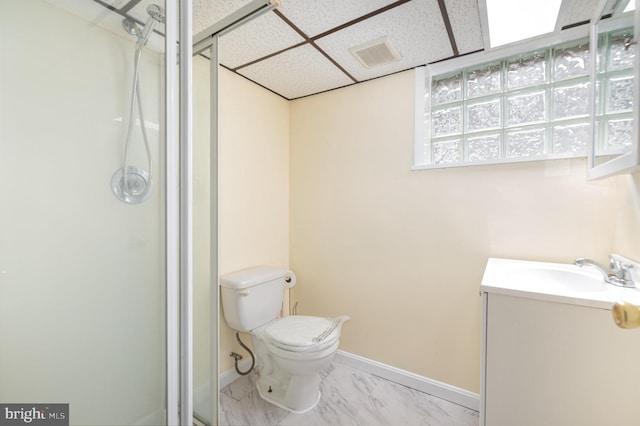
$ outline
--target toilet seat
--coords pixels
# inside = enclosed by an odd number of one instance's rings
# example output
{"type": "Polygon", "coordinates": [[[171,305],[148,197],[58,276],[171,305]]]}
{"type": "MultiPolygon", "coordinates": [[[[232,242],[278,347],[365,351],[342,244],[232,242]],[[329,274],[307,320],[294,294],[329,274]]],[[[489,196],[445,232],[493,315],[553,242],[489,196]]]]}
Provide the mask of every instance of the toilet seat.
{"type": "Polygon", "coordinates": [[[267,342],[266,345],[269,352],[273,356],[293,361],[310,362],[323,359],[323,358],[333,356],[337,350],[340,342],[336,340],[331,346],[328,346],[321,349],[315,350],[294,351],[283,349],[267,342]]]}
{"type": "Polygon", "coordinates": [[[333,320],[321,317],[304,316],[290,316],[281,318],[276,321],[269,324],[260,331],[260,335],[272,352],[288,355],[287,357],[295,357],[295,354],[299,354],[304,353],[308,356],[315,352],[315,357],[320,357],[328,350],[334,350],[333,347],[337,345],[340,333],[340,328],[334,326],[333,320]],[[324,332],[325,338],[317,339],[323,336],[324,332]]]}

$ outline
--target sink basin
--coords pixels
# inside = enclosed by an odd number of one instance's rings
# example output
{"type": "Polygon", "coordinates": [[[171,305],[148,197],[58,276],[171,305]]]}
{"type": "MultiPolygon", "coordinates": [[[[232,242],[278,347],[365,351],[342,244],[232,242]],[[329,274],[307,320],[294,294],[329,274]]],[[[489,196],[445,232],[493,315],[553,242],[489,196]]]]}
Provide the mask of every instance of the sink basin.
{"type": "Polygon", "coordinates": [[[594,292],[606,290],[608,285],[599,272],[580,268],[572,265],[553,266],[549,265],[542,265],[534,267],[526,267],[511,271],[509,279],[520,280],[530,283],[536,287],[556,286],[559,285],[573,291],[586,292],[594,292]]]}
{"type": "MultiPolygon", "coordinates": [[[[591,267],[581,267],[571,264],[551,263],[520,260],[489,258],[481,284],[481,292],[514,296],[546,301],[564,303],[610,310],[614,302],[618,300],[623,300],[640,306],[640,288],[624,288],[606,283],[601,272],[591,267]]],[[[640,263],[635,262],[633,267],[640,272],[640,263]]],[[[636,282],[640,282],[639,276],[636,282]]]]}

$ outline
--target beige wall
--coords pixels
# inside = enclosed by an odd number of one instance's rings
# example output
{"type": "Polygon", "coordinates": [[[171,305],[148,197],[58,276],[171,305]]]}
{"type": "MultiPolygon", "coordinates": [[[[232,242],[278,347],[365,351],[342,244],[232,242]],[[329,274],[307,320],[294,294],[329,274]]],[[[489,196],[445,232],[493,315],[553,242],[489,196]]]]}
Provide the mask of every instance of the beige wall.
{"type": "MultiPolygon", "coordinates": [[[[566,262],[581,255],[603,260],[612,249],[639,259],[640,247],[632,235],[640,229],[639,179],[627,176],[587,183],[583,159],[411,172],[413,145],[413,72],[408,72],[289,103],[224,69],[221,76],[220,207],[220,273],[262,263],[292,267],[299,279],[292,300],[300,302],[298,313],[331,316],[349,314],[353,320],[345,325],[341,349],[476,392],[479,388],[479,285],[488,256],[566,262]]],[[[239,350],[232,332],[220,316],[220,372],[233,367],[228,352],[239,350]]],[[[208,78],[207,71],[202,69],[200,79],[208,78]]]]}
{"type": "MultiPolygon", "coordinates": [[[[225,69],[221,69],[219,103],[220,115],[219,165],[219,273],[223,274],[247,267],[264,264],[285,267],[289,267],[289,103],[282,98],[225,69]]],[[[198,372],[206,372],[208,359],[207,336],[210,332],[206,324],[208,320],[209,232],[208,136],[209,88],[208,61],[196,57],[194,61],[194,89],[196,102],[194,107],[195,139],[194,155],[195,175],[194,202],[196,255],[194,261],[195,290],[194,303],[196,313],[194,336],[196,347],[195,383],[207,376],[198,372]]],[[[219,356],[220,372],[233,368],[233,361],[228,355],[232,350],[247,355],[235,341],[235,332],[228,327],[220,312],[220,349],[219,356]]],[[[249,344],[248,335],[242,339],[249,344]]]]}
{"type": "MultiPolygon", "coordinates": [[[[261,264],[289,267],[289,103],[283,99],[242,78],[223,69],[220,85],[220,140],[219,161],[220,167],[219,222],[220,275],[240,269],[261,264]]],[[[235,334],[220,317],[220,370],[231,368],[233,364],[228,355],[231,350],[247,355],[235,342],[235,334]]],[[[244,341],[248,343],[248,336],[244,336],[244,341]]]]}
{"type": "Polygon", "coordinates": [[[613,251],[617,253],[631,258],[640,262],[640,173],[633,175],[626,175],[617,177],[621,190],[621,200],[618,209],[618,213],[615,244],[613,251]]]}
{"type": "MultiPolygon", "coordinates": [[[[353,319],[344,326],[341,348],[346,351],[473,391],[479,392],[480,316],[479,287],[487,257],[499,257],[566,262],[582,255],[604,260],[613,247],[618,213],[610,206],[622,203],[620,187],[624,185],[615,179],[586,182],[584,159],[420,171],[410,171],[413,152],[413,95],[414,75],[411,71],[295,101],[291,105],[291,266],[299,278],[291,300],[300,302],[298,313],[333,316],[348,314],[353,319]]],[[[628,243],[619,238],[621,248],[628,243]]]]}

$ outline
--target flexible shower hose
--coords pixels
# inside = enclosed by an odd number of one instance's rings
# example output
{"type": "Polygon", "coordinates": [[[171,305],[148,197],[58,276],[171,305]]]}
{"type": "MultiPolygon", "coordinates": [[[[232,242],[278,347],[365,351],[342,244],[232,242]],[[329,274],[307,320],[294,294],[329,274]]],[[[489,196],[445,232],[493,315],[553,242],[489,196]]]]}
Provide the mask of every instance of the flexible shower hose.
{"type": "Polygon", "coordinates": [[[133,128],[134,114],[137,105],[138,116],[140,121],[140,126],[147,158],[149,168],[148,172],[149,178],[148,186],[152,178],[152,158],[145,126],[142,104],[139,81],[139,72],[141,56],[146,40],[136,42],[136,49],[134,55],[134,71],[129,112],[129,119],[125,142],[124,153],[123,181],[125,194],[130,194],[128,175],[128,157],[130,140],[133,128]]]}
{"type": "Polygon", "coordinates": [[[240,338],[239,333],[236,333],[236,337],[238,342],[241,346],[243,348],[250,354],[251,358],[252,361],[251,366],[248,370],[244,372],[240,371],[239,367],[238,366],[238,358],[234,356],[235,362],[235,369],[237,373],[243,376],[249,374],[253,369],[255,365],[255,357],[253,353],[248,346],[247,346],[242,342],[240,338]]]}

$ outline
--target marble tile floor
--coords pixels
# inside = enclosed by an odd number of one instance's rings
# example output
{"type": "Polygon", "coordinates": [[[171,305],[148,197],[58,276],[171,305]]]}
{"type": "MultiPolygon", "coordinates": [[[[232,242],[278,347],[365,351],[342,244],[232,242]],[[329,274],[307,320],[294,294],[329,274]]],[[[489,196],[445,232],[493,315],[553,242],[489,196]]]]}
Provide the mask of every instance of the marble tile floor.
{"type": "Polygon", "coordinates": [[[436,426],[477,426],[479,421],[477,412],[339,363],[335,363],[324,373],[321,388],[322,398],[315,408],[303,414],[294,414],[268,403],[261,399],[254,385],[257,376],[253,373],[238,379],[223,389],[220,395],[220,425],[239,426],[318,426],[322,425],[339,426],[401,426],[405,425],[436,426]]]}

